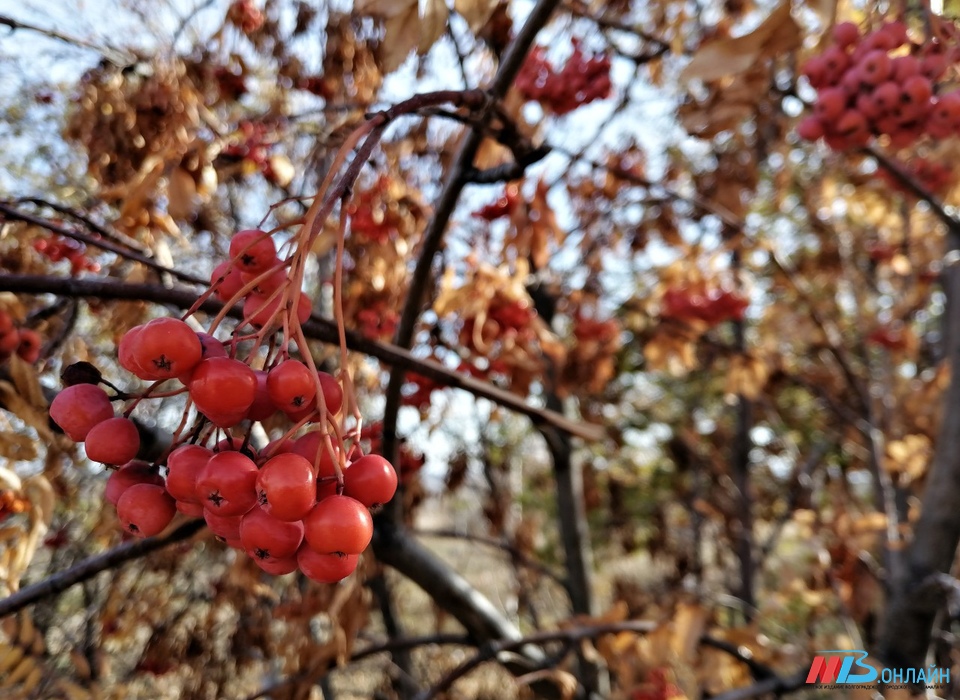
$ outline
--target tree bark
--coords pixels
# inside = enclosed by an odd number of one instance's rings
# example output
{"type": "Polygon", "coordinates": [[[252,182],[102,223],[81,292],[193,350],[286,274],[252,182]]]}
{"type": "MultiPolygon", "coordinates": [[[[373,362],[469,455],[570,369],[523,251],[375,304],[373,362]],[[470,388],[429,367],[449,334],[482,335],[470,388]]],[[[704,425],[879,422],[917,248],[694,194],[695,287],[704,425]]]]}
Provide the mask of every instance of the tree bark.
{"type": "Polygon", "coordinates": [[[895,667],[919,667],[924,664],[930,644],[935,617],[945,601],[944,587],[929,584],[939,575],[951,571],[960,539],[960,263],[960,224],[954,223],[949,233],[949,241],[942,281],[947,300],[943,324],[946,361],[949,367],[951,379],[946,394],[936,449],[928,474],[923,497],[921,514],[913,532],[913,538],[906,551],[901,572],[891,580],[890,598],[879,642],[879,655],[889,665],[895,667]]]}

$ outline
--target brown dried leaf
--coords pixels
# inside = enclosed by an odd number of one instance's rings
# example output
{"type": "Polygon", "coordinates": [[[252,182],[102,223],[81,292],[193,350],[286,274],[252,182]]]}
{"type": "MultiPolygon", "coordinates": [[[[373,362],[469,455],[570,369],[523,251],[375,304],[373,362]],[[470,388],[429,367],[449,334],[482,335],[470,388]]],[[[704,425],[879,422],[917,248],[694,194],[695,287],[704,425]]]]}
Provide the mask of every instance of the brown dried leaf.
{"type": "Polygon", "coordinates": [[[800,27],[791,15],[791,4],[785,1],[773,11],[754,31],[742,36],[726,38],[711,42],[701,47],[681,74],[680,79],[685,82],[694,79],[708,81],[743,72],[751,68],[759,61],[798,47],[802,39],[800,27]]]}
{"type": "Polygon", "coordinates": [[[168,202],[167,209],[168,214],[175,219],[186,220],[191,218],[196,209],[197,186],[192,175],[182,168],[178,167],[173,169],[168,177],[167,188],[167,198],[168,202]]]}
{"type": "Polygon", "coordinates": [[[454,0],[454,10],[466,20],[472,32],[477,33],[485,25],[492,15],[500,0],[454,0]]]}
{"type": "Polygon", "coordinates": [[[410,53],[419,45],[420,33],[420,19],[416,3],[411,4],[405,12],[388,18],[385,22],[385,34],[383,42],[380,47],[379,57],[380,67],[384,74],[392,73],[404,62],[410,53]]]}
{"type": "Polygon", "coordinates": [[[25,361],[16,355],[12,355],[9,359],[11,379],[18,392],[31,406],[39,411],[45,411],[48,405],[43,393],[39,380],[39,376],[34,365],[25,361]]]}
{"type": "Polygon", "coordinates": [[[358,0],[355,4],[355,13],[362,15],[378,16],[385,19],[389,19],[401,15],[407,14],[411,5],[416,8],[418,0],[358,0]]]}
{"type": "Polygon", "coordinates": [[[426,0],[423,16],[420,19],[420,37],[417,50],[420,55],[425,54],[442,35],[446,29],[449,12],[444,0],[426,0]]]}

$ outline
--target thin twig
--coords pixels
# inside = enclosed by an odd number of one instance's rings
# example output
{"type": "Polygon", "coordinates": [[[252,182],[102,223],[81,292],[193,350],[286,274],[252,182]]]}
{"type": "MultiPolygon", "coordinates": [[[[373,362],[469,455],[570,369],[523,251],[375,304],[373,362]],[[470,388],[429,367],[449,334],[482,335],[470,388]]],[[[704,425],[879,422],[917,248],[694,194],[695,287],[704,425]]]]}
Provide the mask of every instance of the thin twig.
{"type": "Polygon", "coordinates": [[[4,202],[0,202],[0,215],[9,220],[21,221],[47,230],[57,234],[118,255],[124,258],[132,260],[159,272],[169,274],[183,281],[198,284],[208,284],[209,281],[165,266],[137,251],[101,238],[88,235],[25,212],[4,202]]]}
{"type": "Polygon", "coordinates": [[[170,545],[190,538],[205,526],[205,521],[197,519],[184,523],[166,535],[148,538],[124,543],[104,553],[90,557],[67,569],[29,586],[23,588],[0,601],[0,619],[44,598],[56,596],[73,586],[89,579],[104,571],[115,568],[127,562],[170,545]]]}
{"type": "Polygon", "coordinates": [[[133,62],[135,58],[130,54],[111,47],[103,47],[86,40],[57,31],[17,20],[5,15],[0,15],[0,25],[9,27],[11,31],[22,30],[31,31],[62,42],[68,44],[93,51],[111,60],[118,65],[125,65],[133,62]]]}

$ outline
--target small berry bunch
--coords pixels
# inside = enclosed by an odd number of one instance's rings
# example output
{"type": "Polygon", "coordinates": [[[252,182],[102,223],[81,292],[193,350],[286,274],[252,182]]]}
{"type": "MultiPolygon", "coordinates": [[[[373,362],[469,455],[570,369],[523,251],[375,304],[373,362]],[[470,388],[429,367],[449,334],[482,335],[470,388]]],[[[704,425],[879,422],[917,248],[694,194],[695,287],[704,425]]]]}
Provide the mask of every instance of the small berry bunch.
{"type": "Polygon", "coordinates": [[[813,141],[823,138],[832,149],[840,151],[864,146],[875,136],[887,135],[894,149],[910,146],[926,135],[938,140],[960,134],[960,90],[937,94],[936,83],[960,57],[959,48],[934,39],[919,45],[910,42],[906,23],[890,20],[874,31],[862,35],[857,25],[849,21],[834,26],[832,44],[822,54],[807,61],[801,72],[818,92],[813,115],[806,118],[797,126],[797,133],[804,139],[813,141]]]}
{"type": "Polygon", "coordinates": [[[484,206],[472,214],[473,217],[487,221],[493,221],[498,219],[512,216],[521,202],[520,190],[518,184],[510,184],[505,189],[503,195],[494,202],[484,206]]]}
{"type": "Polygon", "coordinates": [[[126,532],[142,537],[156,535],[167,527],[178,511],[192,517],[203,517],[212,531],[229,545],[247,552],[265,572],[281,575],[298,569],[314,580],[331,583],[351,574],[373,534],[371,509],[389,501],[397,489],[397,475],[391,463],[376,454],[362,454],[359,412],[351,432],[336,417],[346,405],[355,405],[348,374],[343,381],[316,368],[308,352],[301,326],[311,314],[311,301],[302,291],[304,246],[282,261],[271,234],[256,229],[237,232],[230,243],[230,260],[214,268],[209,289],[187,314],[188,318],[207,296],[216,295],[226,306],[205,331],[196,331],[183,319],[161,317],[130,329],[117,346],[119,365],[152,385],[137,395],[119,391],[111,398],[99,384],[109,385],[95,368],[65,374],[68,385],[51,403],[50,416],[72,440],[84,443],[89,459],[120,467],[110,475],[105,494],[126,532]],[[187,393],[188,406],[169,453],[155,465],[137,460],[141,438],[130,414],[142,400],[187,393]],[[292,425],[284,435],[258,451],[250,445],[250,426],[280,414],[292,425]],[[244,318],[226,341],[216,338],[216,330],[230,308],[242,304],[244,318]],[[111,401],[133,400],[123,415],[115,416],[111,401]],[[197,413],[188,438],[180,439],[193,405],[197,413]],[[290,356],[290,341],[300,349],[305,361],[290,356]],[[161,393],[157,390],[168,381],[182,386],[161,393]],[[240,348],[252,341],[253,350],[244,356],[240,348]]]}
{"type": "Polygon", "coordinates": [[[51,236],[37,238],[32,245],[35,250],[52,262],[59,262],[63,260],[69,260],[71,267],[71,274],[76,275],[85,271],[98,272],[101,266],[87,257],[86,252],[86,246],[82,243],[71,240],[58,235],[51,236]]]}
{"type": "MultiPolygon", "coordinates": [[[[930,160],[926,158],[919,157],[902,166],[919,185],[929,192],[935,194],[941,194],[948,189],[954,181],[954,170],[949,164],[930,160]]],[[[901,182],[886,169],[879,169],[879,176],[887,185],[905,194],[913,194],[901,182]]]]}
{"type": "Polygon", "coordinates": [[[29,363],[36,363],[40,356],[42,342],[40,336],[36,331],[25,328],[18,328],[11,317],[5,312],[0,309],[0,362],[14,354],[29,363]]]}
{"type": "Polygon", "coordinates": [[[529,54],[516,79],[517,90],[527,99],[540,102],[546,109],[558,115],[565,115],[585,104],[609,97],[613,86],[610,77],[611,58],[606,54],[588,56],[583,52],[577,39],[573,39],[573,53],[559,71],[546,59],[547,47],[536,46],[529,54]]]}
{"type": "Polygon", "coordinates": [[[661,303],[661,317],[685,322],[700,321],[712,327],[726,320],[742,320],[749,301],[732,291],[716,289],[707,291],[684,286],[669,289],[664,293],[661,303]]]}

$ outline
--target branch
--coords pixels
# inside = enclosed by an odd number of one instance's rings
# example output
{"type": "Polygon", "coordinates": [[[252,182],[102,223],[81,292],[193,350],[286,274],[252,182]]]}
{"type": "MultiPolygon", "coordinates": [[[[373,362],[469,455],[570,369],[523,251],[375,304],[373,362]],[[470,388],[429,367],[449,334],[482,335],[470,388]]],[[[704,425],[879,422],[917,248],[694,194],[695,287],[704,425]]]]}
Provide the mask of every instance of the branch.
{"type": "Polygon", "coordinates": [[[165,266],[126,245],[119,245],[108,240],[87,235],[77,231],[67,228],[20,210],[5,202],[0,201],[0,212],[6,219],[19,221],[43,228],[57,234],[106,251],[112,252],[122,257],[142,264],[156,271],[169,274],[183,281],[198,284],[208,284],[210,280],[205,280],[194,276],[165,266]]]}
{"type": "Polygon", "coordinates": [[[23,588],[0,601],[0,619],[44,598],[58,595],[73,586],[89,579],[106,570],[115,568],[127,562],[191,537],[206,525],[200,519],[187,521],[166,535],[148,538],[124,543],[104,553],[90,557],[67,569],[29,586],[23,588]]]}
{"type": "Polygon", "coordinates": [[[32,31],[68,44],[93,51],[105,57],[112,57],[112,61],[118,65],[125,65],[133,62],[136,58],[131,55],[113,48],[106,48],[85,40],[50,29],[44,28],[17,20],[5,15],[0,15],[0,25],[9,27],[11,31],[22,30],[32,31]]]}
{"type": "MultiPolygon", "coordinates": [[[[528,404],[520,397],[486,382],[450,370],[439,363],[414,357],[410,352],[392,345],[375,341],[354,332],[347,332],[347,344],[350,349],[376,358],[389,365],[413,371],[447,386],[463,390],[491,401],[529,417],[537,424],[548,424],[588,441],[596,441],[603,438],[604,432],[600,426],[572,421],[555,412],[528,404]]],[[[197,292],[184,288],[169,288],[158,285],[129,283],[110,278],[76,279],[34,275],[11,275],[0,275],[0,290],[24,294],[53,294],[68,297],[94,297],[104,299],[138,300],[169,305],[186,310],[196,301],[197,292]]],[[[331,344],[338,344],[337,328],[332,321],[315,316],[303,326],[305,336],[331,344]]],[[[199,309],[215,315],[224,306],[218,301],[209,299],[199,309]]],[[[228,312],[232,318],[242,318],[242,311],[238,307],[228,312]]]]}
{"type": "Polygon", "coordinates": [[[411,534],[421,537],[441,538],[463,540],[474,542],[499,549],[507,553],[520,564],[534,570],[568,590],[568,585],[564,577],[543,564],[527,556],[518,548],[504,541],[488,537],[457,532],[452,530],[430,530],[416,529],[411,531],[411,534]]]}
{"type": "MultiPolygon", "coordinates": [[[[476,124],[467,134],[458,152],[441,192],[433,215],[423,236],[419,255],[407,293],[407,297],[393,343],[402,348],[409,348],[412,343],[415,326],[421,310],[436,255],[440,248],[447,225],[454,211],[461,192],[467,183],[467,176],[473,165],[475,156],[483,138],[483,126],[491,115],[489,105],[476,124]]],[[[488,93],[492,101],[501,99],[515,79],[537,34],[550,17],[560,0],[538,0],[524,24],[506,50],[488,93]]],[[[391,372],[385,394],[382,447],[385,458],[395,464],[397,455],[396,424],[400,406],[401,391],[404,381],[404,368],[398,367],[391,372]]],[[[401,499],[395,499],[396,506],[391,509],[395,518],[399,516],[398,510],[401,499]]]]}

